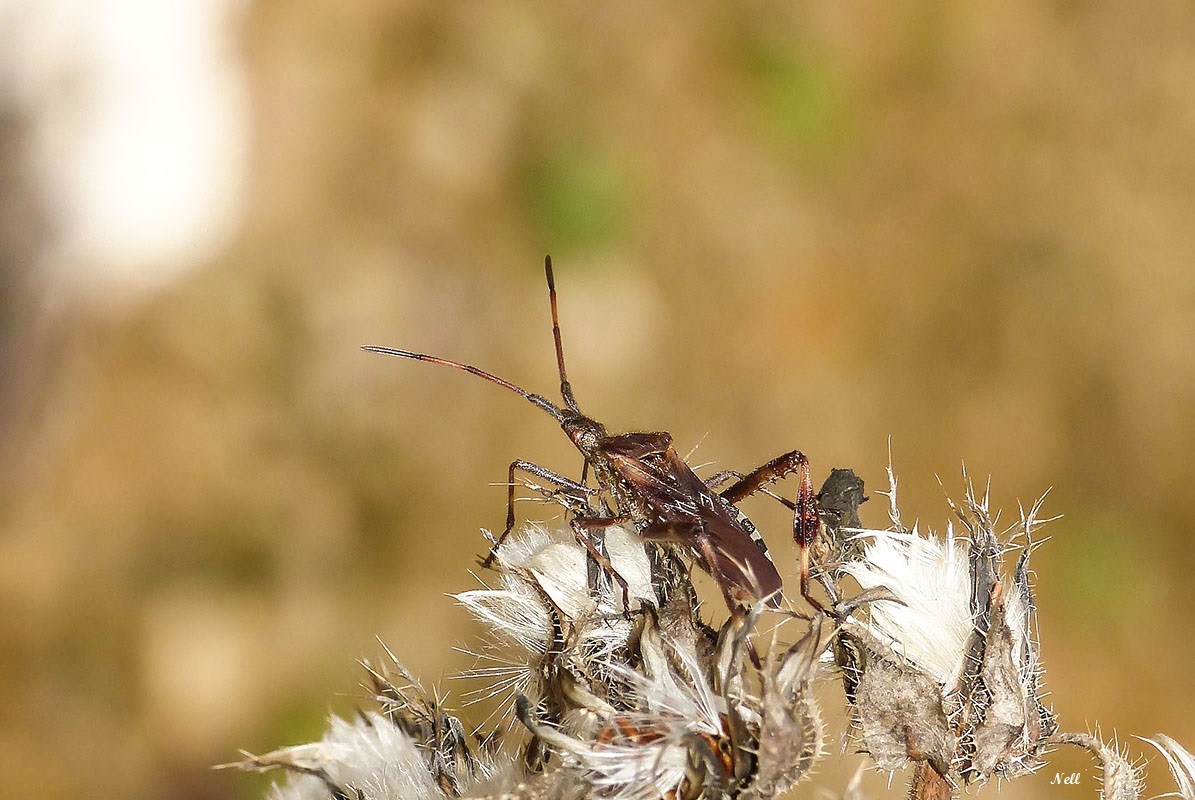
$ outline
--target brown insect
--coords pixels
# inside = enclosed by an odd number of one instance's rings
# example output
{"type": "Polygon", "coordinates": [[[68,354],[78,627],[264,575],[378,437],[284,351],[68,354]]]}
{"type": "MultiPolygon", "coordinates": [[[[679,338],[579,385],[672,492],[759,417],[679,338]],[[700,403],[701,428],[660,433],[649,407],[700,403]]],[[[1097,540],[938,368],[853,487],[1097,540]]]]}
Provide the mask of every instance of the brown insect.
{"type": "Polygon", "coordinates": [[[733,613],[760,598],[777,607],[783,583],[754,524],[734,505],[760,490],[777,498],[794,512],[793,535],[800,552],[801,594],[820,611],[822,604],[809,593],[809,550],[819,532],[819,515],[807,458],[794,449],[748,473],[723,472],[704,482],[677,453],[667,432],[608,433],[603,425],[580,411],[566,374],[551,257],[545,263],[563,407],[472,365],[390,347],[366,346],[364,350],[452,367],[505,387],[553,416],[585,459],[580,483],[531,462],[516,459],[509,466],[506,526],[482,564],[490,567],[499,547],[514,527],[514,477],[520,471],[554,484],[577,512],[570,522],[576,537],[622,586],[625,607],[628,587],[590,540],[589,532],[631,522],[648,541],[673,543],[688,548],[713,577],[733,613]],[[800,481],[796,503],[773,494],[767,486],[793,473],[800,481]],[[592,513],[588,501],[604,492],[613,500],[613,513],[592,513]],[[719,493],[714,488],[733,479],[735,483],[719,493]],[[585,484],[590,469],[598,488],[585,484]]]}

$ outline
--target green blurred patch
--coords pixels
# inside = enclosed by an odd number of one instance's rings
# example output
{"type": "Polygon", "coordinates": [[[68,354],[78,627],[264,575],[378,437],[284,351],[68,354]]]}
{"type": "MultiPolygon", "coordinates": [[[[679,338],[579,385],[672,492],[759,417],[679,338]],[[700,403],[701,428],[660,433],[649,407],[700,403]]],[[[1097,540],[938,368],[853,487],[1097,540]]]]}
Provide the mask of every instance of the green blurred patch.
{"type": "Polygon", "coordinates": [[[857,127],[846,76],[828,57],[809,50],[757,36],[746,36],[737,43],[738,78],[745,115],[760,135],[783,157],[802,169],[815,171],[830,166],[845,154],[856,137],[857,127]]]}
{"type": "Polygon", "coordinates": [[[320,443],[319,453],[323,463],[329,464],[329,470],[339,476],[354,514],[352,552],[354,568],[375,576],[390,575],[395,566],[396,554],[414,534],[412,508],[420,494],[418,489],[426,479],[418,463],[414,463],[410,455],[388,441],[372,438],[349,438],[341,436],[339,441],[329,439],[320,443]],[[407,487],[407,491],[396,491],[396,487],[407,487]]]}
{"type": "Polygon", "coordinates": [[[160,535],[148,536],[132,567],[130,583],[145,589],[153,589],[183,578],[193,577],[232,588],[252,588],[271,584],[276,577],[277,565],[277,541],[270,533],[270,522],[254,512],[227,507],[214,509],[210,515],[202,519],[190,521],[181,527],[178,521],[161,520],[151,527],[161,531],[160,535]]]}
{"type": "Polygon", "coordinates": [[[229,796],[241,800],[260,800],[260,798],[266,797],[269,790],[275,783],[281,783],[285,780],[286,776],[280,772],[263,774],[233,770],[227,770],[225,776],[231,785],[225,788],[229,788],[229,796]]]}
{"type": "Polygon", "coordinates": [[[280,703],[261,730],[261,740],[268,743],[268,749],[292,745],[298,743],[319,741],[327,730],[329,723],[329,714],[351,715],[353,700],[345,698],[343,693],[337,695],[336,705],[349,708],[329,710],[328,705],[313,705],[308,701],[311,696],[327,695],[330,687],[321,681],[297,690],[280,703]]]}
{"type": "Polygon", "coordinates": [[[532,225],[539,229],[544,240],[552,243],[555,252],[597,246],[620,238],[627,232],[635,193],[632,172],[627,159],[606,148],[551,147],[545,152],[532,154],[524,161],[519,182],[519,192],[532,225]]]}
{"type": "Polygon", "coordinates": [[[1068,547],[1066,557],[1055,561],[1048,576],[1041,584],[1041,593],[1049,596],[1051,605],[1066,614],[1068,624],[1090,636],[1097,636],[1108,631],[1109,626],[1119,629],[1130,627],[1146,615],[1155,614],[1171,593],[1170,573],[1160,558],[1162,554],[1148,546],[1154,527],[1149,521],[1110,511],[1095,511],[1084,514],[1069,515],[1055,524],[1068,531],[1056,531],[1055,543],[1068,547]]]}

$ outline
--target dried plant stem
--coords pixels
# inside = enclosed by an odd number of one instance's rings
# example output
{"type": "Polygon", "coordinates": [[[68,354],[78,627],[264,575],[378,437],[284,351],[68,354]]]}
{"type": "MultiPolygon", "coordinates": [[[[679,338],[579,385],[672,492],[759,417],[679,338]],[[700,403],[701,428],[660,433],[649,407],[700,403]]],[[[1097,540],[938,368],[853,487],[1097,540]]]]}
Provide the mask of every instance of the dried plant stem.
{"type": "Polygon", "coordinates": [[[955,792],[948,780],[926,761],[921,761],[916,763],[909,792],[909,800],[950,800],[955,796],[955,792]]]}
{"type": "Polygon", "coordinates": [[[1137,800],[1141,791],[1141,776],[1122,752],[1115,746],[1110,746],[1096,736],[1084,733],[1061,733],[1054,737],[1055,741],[1083,748],[1097,758],[1103,765],[1101,800],[1137,800]]]}

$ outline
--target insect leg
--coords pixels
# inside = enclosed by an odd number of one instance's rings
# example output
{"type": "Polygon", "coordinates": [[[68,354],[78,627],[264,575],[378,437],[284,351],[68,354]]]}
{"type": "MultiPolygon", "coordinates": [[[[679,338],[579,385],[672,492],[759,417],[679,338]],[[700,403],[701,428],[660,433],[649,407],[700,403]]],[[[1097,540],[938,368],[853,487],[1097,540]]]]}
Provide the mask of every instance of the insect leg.
{"type": "MultiPolygon", "coordinates": [[[[717,479],[719,484],[734,476],[739,479],[730,487],[722,492],[721,497],[734,505],[756,492],[764,491],[766,487],[792,474],[809,470],[808,459],[799,451],[793,450],[773,459],[744,476],[732,471],[727,471],[716,475],[710,480],[717,479]]],[[[795,505],[792,501],[782,500],[790,510],[796,510],[795,505]]]]}
{"type": "Polygon", "coordinates": [[[826,607],[810,593],[810,550],[819,535],[821,523],[808,460],[800,451],[794,450],[773,459],[745,476],[721,493],[722,498],[734,504],[773,483],[791,474],[797,474],[800,482],[796,502],[789,507],[794,511],[793,522],[793,538],[799,549],[800,571],[800,586],[802,597],[816,609],[824,612],[826,607]]]}
{"type": "Polygon", "coordinates": [[[502,533],[494,543],[486,557],[480,562],[483,567],[491,568],[499,548],[513,529],[515,522],[514,502],[515,498],[515,471],[527,473],[571,492],[580,497],[590,497],[597,494],[596,490],[559,475],[544,467],[528,461],[517,460],[508,465],[508,497],[505,527],[502,533]]]}
{"type": "Polygon", "coordinates": [[[612,564],[606,556],[597,549],[589,535],[589,531],[607,528],[631,522],[631,517],[626,515],[615,516],[594,518],[574,518],[570,520],[570,524],[579,543],[583,545],[595,560],[621,587],[625,614],[629,616],[630,612],[629,586],[626,581],[614,568],[612,564]]]}
{"type": "Polygon", "coordinates": [[[817,610],[825,612],[824,606],[810,593],[810,551],[820,532],[821,521],[808,463],[806,461],[801,471],[801,481],[798,493],[797,505],[793,519],[793,537],[799,548],[800,566],[800,587],[802,596],[817,610]]]}
{"type": "MultiPolygon", "coordinates": [[[[686,525],[682,523],[674,522],[660,524],[653,533],[651,526],[643,535],[650,540],[661,541],[679,541],[694,547],[709,566],[710,573],[721,592],[728,609],[735,620],[741,621],[748,616],[748,610],[761,592],[756,588],[748,591],[736,584],[724,570],[720,558],[704,525],[686,525]]],[[[762,662],[752,640],[745,637],[747,655],[757,669],[762,668],[762,662]]],[[[765,598],[768,603],[775,602],[779,596],[765,598]]]]}
{"type": "MultiPolygon", "coordinates": [[[[743,473],[735,470],[726,470],[717,473],[704,481],[706,485],[709,489],[715,489],[725,483],[732,479],[740,481],[745,477],[743,473]]],[[[760,492],[770,497],[783,505],[791,511],[795,511],[795,503],[772,491],[764,485],[754,490],[760,492]]]]}
{"type": "Polygon", "coordinates": [[[708,478],[704,481],[709,488],[714,489],[732,479],[741,479],[743,474],[734,470],[725,470],[719,472],[708,478]]]}
{"type": "Polygon", "coordinates": [[[723,569],[719,558],[708,536],[702,528],[692,534],[698,550],[709,566],[711,574],[722,593],[728,608],[736,618],[741,618],[744,602],[752,599],[741,589],[734,591],[737,587],[733,584],[723,569]]]}
{"type": "Polygon", "coordinates": [[[725,556],[719,555],[703,525],[698,522],[671,520],[651,524],[639,533],[641,537],[650,542],[683,545],[697,552],[706,563],[710,573],[722,594],[729,610],[737,617],[741,617],[740,611],[746,601],[751,603],[754,599],[727,574],[723,567],[722,560],[725,556]]]}

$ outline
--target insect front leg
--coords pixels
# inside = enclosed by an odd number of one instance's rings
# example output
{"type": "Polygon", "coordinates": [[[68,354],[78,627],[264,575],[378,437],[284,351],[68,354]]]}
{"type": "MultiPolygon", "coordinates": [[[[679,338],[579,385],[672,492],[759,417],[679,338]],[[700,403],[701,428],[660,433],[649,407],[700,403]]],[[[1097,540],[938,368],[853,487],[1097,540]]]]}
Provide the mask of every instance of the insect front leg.
{"type": "Polygon", "coordinates": [[[515,522],[514,502],[515,498],[515,475],[517,471],[531,475],[556,486],[566,493],[571,492],[573,498],[580,502],[582,498],[588,498],[598,494],[597,490],[571,480],[535,463],[517,459],[509,464],[507,485],[508,490],[506,522],[504,530],[492,546],[488,554],[480,563],[485,568],[491,567],[499,549],[513,529],[515,522]]]}
{"type": "Polygon", "coordinates": [[[808,460],[802,452],[794,450],[777,457],[749,473],[721,493],[722,498],[734,505],[758,491],[766,491],[767,486],[789,475],[796,474],[800,483],[795,503],[785,505],[793,510],[793,538],[799,549],[800,577],[800,588],[802,597],[819,611],[825,612],[825,606],[810,593],[810,550],[818,538],[821,523],[808,460]]]}

